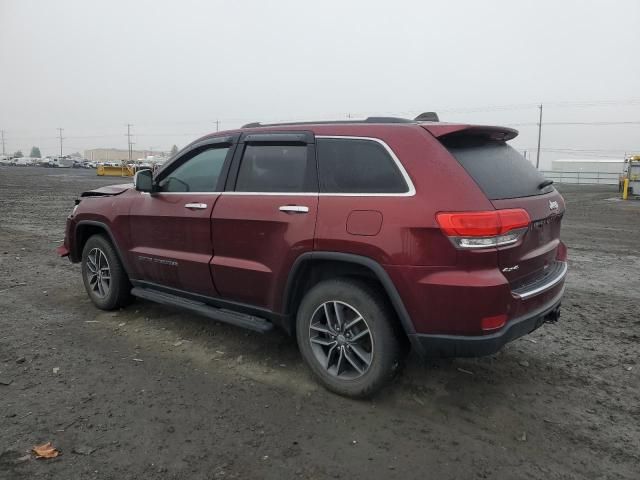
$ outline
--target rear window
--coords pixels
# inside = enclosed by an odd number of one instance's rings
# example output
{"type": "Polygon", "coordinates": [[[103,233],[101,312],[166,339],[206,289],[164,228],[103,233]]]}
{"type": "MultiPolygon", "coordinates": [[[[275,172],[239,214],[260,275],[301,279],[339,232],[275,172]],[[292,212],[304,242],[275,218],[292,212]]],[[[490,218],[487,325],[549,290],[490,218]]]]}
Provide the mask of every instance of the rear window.
{"type": "Polygon", "coordinates": [[[549,186],[541,189],[540,184],[546,180],[534,166],[512,147],[503,142],[494,141],[471,137],[443,140],[444,145],[475,181],[490,200],[504,199],[539,195],[550,192],[553,188],[549,186]]]}

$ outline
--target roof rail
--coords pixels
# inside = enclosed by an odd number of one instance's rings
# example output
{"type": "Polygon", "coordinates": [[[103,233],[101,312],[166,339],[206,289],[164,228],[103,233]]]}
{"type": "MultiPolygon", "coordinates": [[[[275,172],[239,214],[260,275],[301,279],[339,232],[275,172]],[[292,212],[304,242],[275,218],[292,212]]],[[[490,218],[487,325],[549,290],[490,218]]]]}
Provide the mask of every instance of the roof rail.
{"type": "Polygon", "coordinates": [[[240,128],[254,128],[258,127],[281,126],[306,125],[321,124],[361,124],[366,123],[373,124],[396,123],[415,123],[415,121],[410,119],[395,117],[368,117],[365,119],[355,120],[313,121],[289,122],[263,124],[259,122],[252,122],[244,125],[240,128]]]}

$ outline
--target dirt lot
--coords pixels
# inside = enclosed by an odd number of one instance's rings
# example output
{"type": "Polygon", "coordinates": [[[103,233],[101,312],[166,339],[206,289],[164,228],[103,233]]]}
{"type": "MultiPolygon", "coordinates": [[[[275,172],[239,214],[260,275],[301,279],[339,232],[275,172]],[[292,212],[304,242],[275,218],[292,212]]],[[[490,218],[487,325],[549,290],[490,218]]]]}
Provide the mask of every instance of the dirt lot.
{"type": "Polygon", "coordinates": [[[614,201],[616,192],[608,187],[560,187],[569,205],[562,233],[570,248],[570,271],[561,320],[507,346],[498,355],[479,359],[419,361],[413,357],[397,382],[372,401],[349,401],[318,388],[300,361],[295,342],[278,332],[263,336],[141,301],[118,313],[104,313],[92,307],[83,289],[79,267],[55,256],[54,249],[62,238],[64,221],[78,192],[121,180],[96,177],[93,171],[0,167],[0,479],[54,478],[59,479],[375,478],[640,479],[640,352],[639,277],[640,203],[614,201]],[[27,456],[31,446],[51,440],[63,454],[54,460],[36,460],[27,456]]]}

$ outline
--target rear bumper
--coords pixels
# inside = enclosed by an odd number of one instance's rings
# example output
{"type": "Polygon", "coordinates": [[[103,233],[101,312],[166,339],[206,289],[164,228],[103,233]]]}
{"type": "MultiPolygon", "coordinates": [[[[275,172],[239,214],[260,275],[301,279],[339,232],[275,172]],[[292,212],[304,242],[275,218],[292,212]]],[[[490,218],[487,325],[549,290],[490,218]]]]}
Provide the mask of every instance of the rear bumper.
{"type": "Polygon", "coordinates": [[[491,334],[478,336],[451,335],[433,334],[413,334],[409,336],[413,348],[423,357],[473,357],[489,355],[497,352],[507,343],[534,331],[546,322],[554,322],[558,320],[560,313],[560,304],[564,290],[564,286],[553,299],[541,307],[519,318],[513,319],[499,331],[491,334]]]}

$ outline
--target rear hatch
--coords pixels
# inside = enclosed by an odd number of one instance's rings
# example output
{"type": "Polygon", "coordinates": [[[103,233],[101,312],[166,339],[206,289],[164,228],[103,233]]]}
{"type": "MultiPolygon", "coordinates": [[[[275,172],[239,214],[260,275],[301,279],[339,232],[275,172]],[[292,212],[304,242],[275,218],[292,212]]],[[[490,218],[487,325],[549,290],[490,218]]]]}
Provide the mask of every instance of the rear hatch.
{"type": "Polygon", "coordinates": [[[517,135],[517,131],[511,129],[492,127],[448,127],[449,131],[438,132],[435,125],[432,132],[481,188],[496,209],[525,209],[529,216],[531,223],[519,242],[514,245],[497,248],[499,267],[514,289],[528,285],[551,273],[557,266],[556,261],[560,239],[560,225],[565,208],[563,198],[532,164],[505,142],[517,135]]]}

